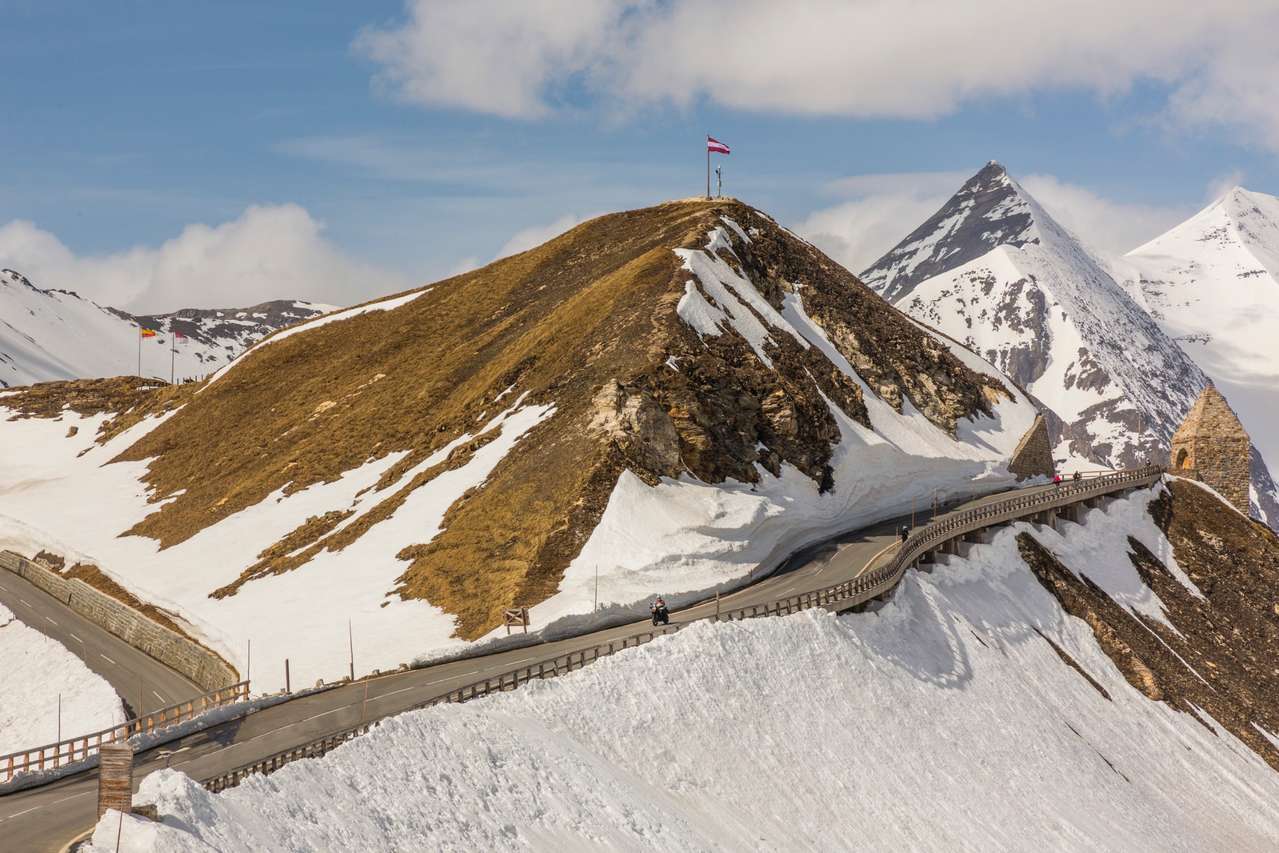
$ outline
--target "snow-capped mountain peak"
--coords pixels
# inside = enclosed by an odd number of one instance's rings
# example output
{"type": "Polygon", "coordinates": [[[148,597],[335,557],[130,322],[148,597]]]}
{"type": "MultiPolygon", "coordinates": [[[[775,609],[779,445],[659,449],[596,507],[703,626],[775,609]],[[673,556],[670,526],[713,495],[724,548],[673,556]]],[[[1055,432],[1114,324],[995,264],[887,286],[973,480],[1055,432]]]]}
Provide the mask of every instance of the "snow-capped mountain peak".
{"type": "MultiPolygon", "coordinates": [[[[973,260],[1002,245],[1017,247],[1041,242],[1044,238],[1040,225],[1042,210],[998,162],[992,160],[962,186],[945,205],[863,274],[863,279],[892,303],[899,301],[920,282],[973,260]]],[[[1065,232],[1052,222],[1052,236],[1065,232]]]]}
{"type": "Polygon", "coordinates": [[[1129,253],[1124,259],[1129,269],[1128,288],[1165,330],[1217,383],[1248,429],[1261,457],[1279,457],[1279,431],[1272,429],[1274,411],[1279,411],[1279,198],[1236,186],[1188,220],[1129,253]]]}
{"type": "Polygon", "coordinates": [[[281,299],[244,309],[185,309],[171,314],[138,316],[97,304],[70,290],[42,289],[14,269],[0,269],[0,389],[45,381],[136,374],[178,380],[206,375],[224,365],[257,340],[272,331],[332,310],[330,306],[281,299]],[[154,330],[157,335],[140,341],[139,326],[154,330]],[[172,334],[182,345],[175,348],[172,334]]]}
{"type": "MultiPolygon", "coordinates": [[[[1047,409],[1058,459],[1070,465],[1092,463],[1122,467],[1165,456],[1168,440],[1208,380],[1203,369],[1178,343],[1207,334],[1224,346],[1216,334],[1246,321],[1232,314],[1207,333],[1190,331],[1189,322],[1169,325],[1173,310],[1181,306],[1198,316],[1209,294],[1189,283],[1203,264],[1228,265],[1237,279],[1233,300],[1255,290],[1242,307],[1260,314],[1263,299],[1271,300],[1262,320],[1275,322],[1263,345],[1250,334],[1236,345],[1275,349],[1257,357],[1279,366],[1279,285],[1268,270],[1279,270],[1279,199],[1235,188],[1180,228],[1136,251],[1161,258],[1176,272],[1144,277],[1139,287],[1091,253],[997,163],[992,161],[966,182],[943,207],[862,275],[863,280],[903,311],[965,343],[1023,386],[1047,409]]],[[[1253,466],[1254,503],[1268,520],[1279,520],[1279,494],[1262,460],[1264,445],[1253,466]]],[[[1252,401],[1237,389],[1227,389],[1227,397],[1238,406],[1245,425],[1259,421],[1247,414],[1252,401]]],[[[1221,364],[1201,363],[1215,378],[1227,378],[1221,364]]],[[[1279,375],[1268,386],[1279,388],[1279,375]]]]}

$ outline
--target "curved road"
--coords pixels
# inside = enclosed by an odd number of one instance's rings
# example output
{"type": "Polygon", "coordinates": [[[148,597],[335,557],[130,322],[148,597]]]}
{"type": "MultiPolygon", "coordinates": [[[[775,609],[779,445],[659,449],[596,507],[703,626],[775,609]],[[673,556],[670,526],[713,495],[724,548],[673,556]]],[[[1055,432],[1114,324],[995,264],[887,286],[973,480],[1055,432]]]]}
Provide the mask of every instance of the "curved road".
{"type": "MultiPolygon", "coordinates": [[[[135,755],[134,787],[149,773],[170,765],[198,780],[215,776],[265,757],[353,727],[367,719],[399,712],[465,685],[538,661],[638,633],[649,623],[645,620],[570,638],[368,679],[288,701],[135,755]]],[[[828,539],[793,555],[774,573],[756,583],[720,598],[723,609],[760,604],[851,579],[866,570],[870,561],[892,544],[905,516],[828,539]]],[[[96,812],[96,771],[87,771],[43,786],[0,797],[0,834],[6,850],[25,851],[56,850],[93,825],[96,812]]],[[[713,615],[716,604],[711,600],[672,613],[672,622],[687,622],[713,615]]],[[[973,500],[954,508],[956,512],[1010,496],[1008,491],[973,500]]],[[[1019,490],[1026,495],[1052,488],[1040,486],[1019,490]]],[[[920,513],[919,524],[927,522],[926,513],[920,513]]],[[[0,582],[8,583],[11,576],[5,574],[0,582]]]]}
{"type": "MultiPolygon", "coordinates": [[[[59,600],[12,572],[0,570],[0,601],[24,624],[59,642],[111,685],[123,701],[129,718],[201,695],[205,691],[184,676],[135,648],[67,607],[59,600]]],[[[67,732],[67,736],[87,734],[83,732],[67,732]]],[[[26,744],[33,749],[44,744],[26,744]]]]}

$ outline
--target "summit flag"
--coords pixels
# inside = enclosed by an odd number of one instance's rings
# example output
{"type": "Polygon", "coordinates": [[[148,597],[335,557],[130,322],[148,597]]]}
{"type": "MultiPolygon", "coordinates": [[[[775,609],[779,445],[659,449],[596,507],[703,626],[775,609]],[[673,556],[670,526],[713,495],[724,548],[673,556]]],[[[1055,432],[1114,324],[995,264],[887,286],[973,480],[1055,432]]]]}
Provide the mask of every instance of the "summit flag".
{"type": "Polygon", "coordinates": [[[730,154],[730,149],[728,145],[713,138],[708,135],[707,138],[707,148],[708,152],[721,153],[726,155],[730,154]]]}
{"type": "Polygon", "coordinates": [[[154,330],[150,329],[144,328],[140,328],[140,338],[149,338],[156,337],[158,333],[154,330]]]}

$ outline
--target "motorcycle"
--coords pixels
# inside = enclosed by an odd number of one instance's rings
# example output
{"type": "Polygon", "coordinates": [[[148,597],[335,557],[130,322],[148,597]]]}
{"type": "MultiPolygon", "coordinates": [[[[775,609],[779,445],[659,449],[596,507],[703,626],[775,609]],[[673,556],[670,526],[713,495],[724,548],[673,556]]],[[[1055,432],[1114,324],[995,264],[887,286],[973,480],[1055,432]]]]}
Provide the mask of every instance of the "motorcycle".
{"type": "Polygon", "coordinates": [[[655,604],[651,606],[652,622],[653,626],[661,625],[665,625],[669,624],[669,612],[667,606],[664,604],[655,604]]]}

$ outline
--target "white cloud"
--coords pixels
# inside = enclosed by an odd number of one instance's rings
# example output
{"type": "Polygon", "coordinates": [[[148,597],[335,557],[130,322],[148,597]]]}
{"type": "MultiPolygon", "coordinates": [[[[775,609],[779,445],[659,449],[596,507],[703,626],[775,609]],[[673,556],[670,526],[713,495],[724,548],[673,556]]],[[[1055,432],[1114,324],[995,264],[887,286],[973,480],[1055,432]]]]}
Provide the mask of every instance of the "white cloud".
{"type": "Polygon", "coordinates": [[[1195,212],[1195,206],[1171,205],[1149,205],[1119,201],[1101,196],[1091,190],[1064,182],[1051,175],[1034,174],[1018,181],[1055,219],[1078,237],[1090,248],[1105,257],[1117,257],[1150,240],[1183,221],[1195,212]]]}
{"type": "Polygon", "coordinates": [[[379,65],[378,83],[408,101],[523,118],[543,117],[567,100],[564,93],[586,91],[609,103],[692,103],[704,97],[740,109],[869,117],[929,118],[944,115],[975,98],[1014,95],[1045,89],[1085,90],[1105,97],[1123,93],[1141,80],[1167,84],[1170,92],[1165,119],[1180,124],[1245,127],[1256,141],[1279,149],[1279,52],[1273,48],[1273,33],[1279,30],[1279,5],[1270,0],[1125,0],[1037,0],[995,0],[907,2],[896,0],[811,0],[802,4],[760,0],[523,0],[407,0],[407,21],[363,32],[355,47],[379,65]]]}
{"type": "Polygon", "coordinates": [[[1245,179],[1245,173],[1241,170],[1236,169],[1218,176],[1209,183],[1206,189],[1204,199],[1205,203],[1211,203],[1221,198],[1228,192],[1238,186],[1243,186],[1245,179]]]}
{"type": "Polygon", "coordinates": [[[854,198],[815,212],[792,227],[848,270],[858,273],[871,265],[940,208],[968,176],[956,173],[939,172],[880,176],[862,176],[840,179],[832,187],[853,188],[854,198]],[[891,177],[894,181],[883,181],[883,177],[891,177]]]}
{"type": "MultiPolygon", "coordinates": [[[[958,172],[928,172],[881,175],[867,175],[838,179],[827,186],[830,190],[854,196],[844,202],[813,212],[793,228],[847,268],[861,273],[937,211],[970,175],[958,172]]],[[[1195,208],[1180,205],[1160,206],[1117,201],[1049,175],[1031,175],[1018,181],[1049,213],[1096,252],[1106,258],[1114,258],[1151,239],[1194,214],[1195,208]]]]}
{"type": "Polygon", "coordinates": [[[354,303],[410,286],[401,276],[349,258],[323,238],[321,225],[298,205],[252,206],[236,219],[216,226],[190,224],[176,237],[155,248],[142,246],[107,255],[77,256],[54,235],[26,221],[14,221],[0,227],[0,266],[17,269],[41,287],[73,290],[101,304],[137,311],[158,312],[190,307],[240,307],[275,298],[295,298],[339,304],[354,303]]]}
{"type": "Polygon", "coordinates": [[[528,227],[517,232],[499,249],[495,257],[497,259],[529,250],[571,229],[591,217],[580,217],[570,214],[561,217],[550,223],[544,225],[528,227]]]}

